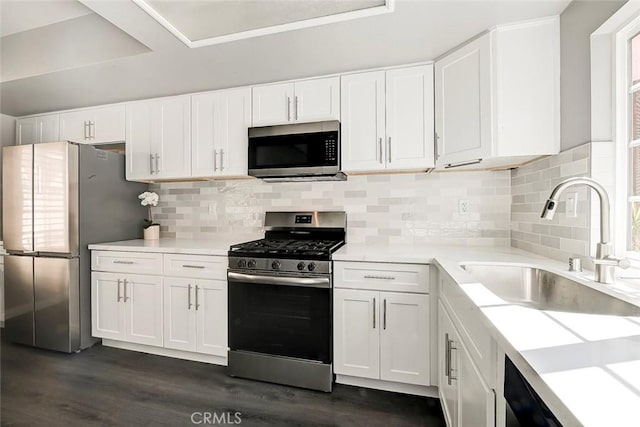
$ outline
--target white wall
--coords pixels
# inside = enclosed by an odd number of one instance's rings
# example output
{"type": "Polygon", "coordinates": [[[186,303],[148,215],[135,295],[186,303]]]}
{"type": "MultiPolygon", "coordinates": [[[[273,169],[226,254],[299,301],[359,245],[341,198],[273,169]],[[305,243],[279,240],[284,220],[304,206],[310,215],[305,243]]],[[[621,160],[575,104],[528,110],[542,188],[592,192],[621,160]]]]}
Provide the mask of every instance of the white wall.
{"type": "Polygon", "coordinates": [[[0,114],[0,242],[2,239],[2,192],[2,152],[1,147],[13,145],[15,144],[15,118],[4,114],[0,114]]]}
{"type": "Polygon", "coordinates": [[[591,141],[591,92],[590,35],[627,1],[612,0],[608,1],[574,0],[560,15],[561,21],[561,142],[563,151],[591,141]]]}

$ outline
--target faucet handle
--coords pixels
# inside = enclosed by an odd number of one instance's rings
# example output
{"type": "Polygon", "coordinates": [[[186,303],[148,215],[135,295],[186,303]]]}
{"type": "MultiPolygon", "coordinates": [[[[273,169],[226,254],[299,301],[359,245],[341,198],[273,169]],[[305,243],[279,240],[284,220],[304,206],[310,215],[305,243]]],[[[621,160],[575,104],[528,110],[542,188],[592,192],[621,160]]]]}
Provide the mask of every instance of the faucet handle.
{"type": "Polygon", "coordinates": [[[599,265],[615,266],[620,268],[625,269],[629,268],[631,264],[629,260],[625,258],[617,258],[608,256],[602,259],[593,259],[594,264],[599,265]]]}

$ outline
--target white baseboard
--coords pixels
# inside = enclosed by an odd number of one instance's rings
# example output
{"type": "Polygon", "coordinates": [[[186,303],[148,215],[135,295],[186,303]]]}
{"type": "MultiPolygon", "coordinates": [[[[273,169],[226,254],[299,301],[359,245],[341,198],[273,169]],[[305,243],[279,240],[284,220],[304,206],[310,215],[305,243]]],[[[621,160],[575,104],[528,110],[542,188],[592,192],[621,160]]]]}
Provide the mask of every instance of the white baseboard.
{"type": "Polygon", "coordinates": [[[434,386],[423,386],[373,379],[342,375],[336,375],[336,383],[354,386],[369,388],[400,393],[416,395],[428,397],[438,397],[438,388],[434,386]]]}
{"type": "Polygon", "coordinates": [[[140,352],[168,357],[212,364],[227,366],[227,357],[217,356],[190,352],[151,346],[132,343],[107,339],[102,339],[102,344],[103,346],[116,348],[140,352]]]}

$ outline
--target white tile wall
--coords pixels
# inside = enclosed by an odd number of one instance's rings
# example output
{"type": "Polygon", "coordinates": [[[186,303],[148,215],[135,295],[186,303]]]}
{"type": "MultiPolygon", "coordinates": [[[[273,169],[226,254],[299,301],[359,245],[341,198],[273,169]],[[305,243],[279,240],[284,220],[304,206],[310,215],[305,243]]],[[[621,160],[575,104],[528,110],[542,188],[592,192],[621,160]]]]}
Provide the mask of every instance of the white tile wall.
{"type": "Polygon", "coordinates": [[[345,210],[348,219],[347,241],[354,243],[398,243],[429,242],[439,244],[510,245],[510,171],[494,172],[462,172],[353,176],[344,181],[293,183],[267,183],[255,179],[229,180],[206,182],[152,184],[151,190],[158,192],[161,200],[154,217],[160,223],[163,237],[206,239],[215,238],[215,232],[253,232],[262,230],[265,210],[345,210]],[[469,200],[471,210],[465,215],[458,214],[458,202],[461,198],[469,200]]]}
{"type": "Polygon", "coordinates": [[[562,197],[556,215],[552,221],[542,220],[540,216],[545,202],[556,185],[567,178],[581,176],[591,176],[591,144],[585,144],[555,155],[531,163],[511,171],[511,192],[512,196],[511,217],[511,242],[512,246],[560,260],[565,261],[572,256],[589,256],[590,218],[590,194],[584,186],[567,190],[562,197]],[[570,217],[566,216],[566,195],[574,192],[578,194],[578,217],[570,217]]]}

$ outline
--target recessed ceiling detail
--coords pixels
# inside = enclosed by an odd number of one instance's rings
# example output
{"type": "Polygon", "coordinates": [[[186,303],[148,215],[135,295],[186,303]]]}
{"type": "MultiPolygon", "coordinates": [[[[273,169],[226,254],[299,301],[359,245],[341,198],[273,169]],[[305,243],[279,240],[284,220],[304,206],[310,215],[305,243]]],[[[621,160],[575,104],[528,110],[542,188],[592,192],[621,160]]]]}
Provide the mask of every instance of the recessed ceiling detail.
{"type": "Polygon", "coordinates": [[[288,31],[392,12],[394,0],[247,0],[183,1],[175,2],[159,0],[132,0],[140,7],[189,47],[193,48],[288,31]]]}

